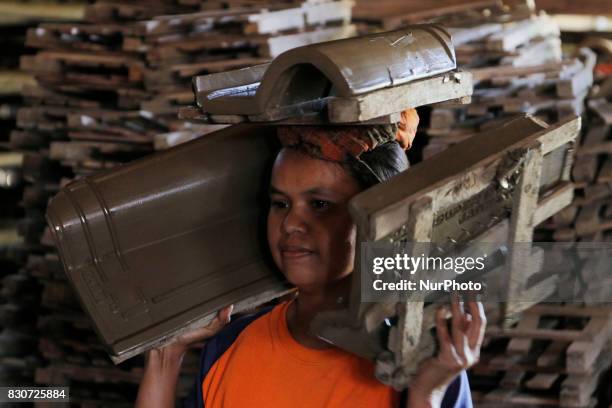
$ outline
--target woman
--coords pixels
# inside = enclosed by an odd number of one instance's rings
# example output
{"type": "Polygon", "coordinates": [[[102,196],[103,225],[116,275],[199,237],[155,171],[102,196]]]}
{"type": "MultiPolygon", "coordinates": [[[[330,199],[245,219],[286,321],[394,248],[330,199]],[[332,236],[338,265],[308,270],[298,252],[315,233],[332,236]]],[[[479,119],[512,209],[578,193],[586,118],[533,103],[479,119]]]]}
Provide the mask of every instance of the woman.
{"type": "Polygon", "coordinates": [[[275,264],[298,290],[295,298],[251,316],[245,316],[225,326],[230,321],[231,307],[223,309],[210,325],[183,336],[172,344],[149,352],[137,400],[137,407],[173,407],[176,383],[182,358],[190,344],[207,339],[202,355],[201,368],[191,406],[204,407],[401,407],[472,407],[465,370],[477,361],[486,323],[481,303],[468,302],[468,314],[457,301],[452,302],[451,329],[449,333],[444,309],[438,312],[436,326],[440,348],[436,356],[422,363],[410,385],[409,393],[400,394],[374,379],[372,363],[336,348],[309,333],[309,326],[314,316],[321,311],[346,307],[356,244],[356,227],[347,210],[348,201],[357,193],[406,169],[408,164],[404,150],[410,147],[418,124],[416,110],[403,112],[400,124],[336,127],[287,126],[278,128],[279,138],[283,146],[274,163],[270,185],[270,206],[267,225],[268,242],[275,264]]]}

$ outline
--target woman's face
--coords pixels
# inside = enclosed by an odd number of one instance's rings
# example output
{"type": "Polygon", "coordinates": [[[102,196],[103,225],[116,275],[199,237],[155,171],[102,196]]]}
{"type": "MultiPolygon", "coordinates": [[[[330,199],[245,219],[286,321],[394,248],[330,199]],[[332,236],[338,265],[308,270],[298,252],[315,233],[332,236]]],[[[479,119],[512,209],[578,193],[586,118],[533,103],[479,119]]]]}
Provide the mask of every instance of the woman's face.
{"type": "Polygon", "coordinates": [[[349,214],[347,206],[349,199],[361,190],[357,183],[349,173],[337,164],[315,159],[291,149],[282,149],[276,159],[272,173],[270,189],[271,204],[268,217],[267,227],[268,241],[275,263],[284,274],[290,283],[303,290],[317,290],[350,274],[353,269],[356,237],[356,228],[349,214]]]}

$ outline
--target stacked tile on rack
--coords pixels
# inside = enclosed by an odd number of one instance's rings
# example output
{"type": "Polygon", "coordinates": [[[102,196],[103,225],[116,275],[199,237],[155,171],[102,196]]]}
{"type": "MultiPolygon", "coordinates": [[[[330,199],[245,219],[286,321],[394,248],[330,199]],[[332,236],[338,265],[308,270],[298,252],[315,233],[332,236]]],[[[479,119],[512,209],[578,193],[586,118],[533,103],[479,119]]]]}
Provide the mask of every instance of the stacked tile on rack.
{"type": "Polygon", "coordinates": [[[484,23],[504,23],[523,20],[531,16],[534,11],[533,1],[529,0],[439,0],[435,2],[425,2],[418,0],[379,0],[375,2],[367,0],[357,0],[353,15],[353,19],[362,31],[369,31],[373,29],[386,30],[392,30],[411,24],[426,22],[433,22],[446,24],[450,27],[460,25],[473,27],[484,23]]]}
{"type": "MultiPolygon", "coordinates": [[[[585,16],[566,16],[560,20],[563,30],[571,30],[562,34],[568,39],[566,46],[578,48],[588,46],[598,53],[597,63],[594,70],[595,85],[587,97],[586,108],[586,118],[584,122],[581,142],[576,151],[576,158],[572,171],[572,175],[576,189],[576,196],[572,204],[540,227],[557,241],[599,242],[612,240],[612,24],[603,24],[599,23],[595,26],[584,25],[585,16]],[[587,32],[581,33],[581,28],[587,32]]],[[[608,266],[594,258],[585,258],[580,278],[585,286],[585,293],[595,298],[612,297],[609,289],[612,282],[608,266]]]]}
{"type": "Polygon", "coordinates": [[[18,205],[23,191],[23,181],[21,167],[24,155],[0,149],[0,383],[6,386],[33,385],[34,369],[40,361],[36,349],[36,319],[38,307],[38,285],[36,280],[24,273],[23,267],[27,252],[26,245],[22,237],[18,235],[19,219],[24,216],[18,205]]]}
{"type": "MultiPolygon", "coordinates": [[[[576,147],[576,158],[571,171],[577,197],[573,204],[538,226],[536,237],[541,241],[587,242],[606,240],[605,231],[612,228],[610,208],[611,200],[609,183],[612,172],[612,162],[606,167],[607,155],[612,152],[606,145],[611,121],[609,103],[601,98],[593,100],[596,87],[592,89],[598,57],[591,49],[577,46],[569,56],[561,60],[516,67],[486,67],[470,69],[481,82],[471,104],[457,119],[474,119],[483,114],[483,124],[476,124],[472,132],[485,131],[492,121],[500,120],[513,112],[529,112],[551,123],[566,115],[581,115],[583,119],[583,136],[580,145],[576,147]],[[483,95],[486,89],[495,85],[508,86],[510,94],[498,89],[499,94],[483,95]]],[[[479,406],[503,406],[514,407],[551,405],[566,407],[608,406],[611,401],[600,392],[606,385],[606,374],[610,369],[609,349],[612,339],[609,334],[612,321],[608,315],[597,317],[604,330],[599,334],[585,333],[574,343],[569,333],[583,323],[588,313],[603,313],[603,309],[587,305],[611,298],[609,268],[595,257],[591,259],[585,258],[571,268],[572,273],[561,274],[559,288],[573,287],[579,281],[584,292],[584,305],[564,305],[556,308],[557,318],[546,321],[556,338],[538,337],[537,341],[524,336],[524,331],[529,331],[538,325],[539,316],[524,317],[515,330],[517,337],[508,334],[507,350],[495,350],[495,343],[491,342],[483,351],[483,362],[472,372],[479,406]],[[492,382],[493,387],[482,387],[478,381],[492,382]],[[588,362],[576,365],[578,359],[588,362]]],[[[569,264],[560,264],[559,268],[569,268],[569,264]]],[[[432,114],[441,114],[435,108],[432,114]]],[[[595,327],[593,319],[588,325],[595,327]]],[[[548,310],[544,304],[539,309],[548,310]]],[[[432,128],[436,122],[432,116],[432,128]]]]}
{"type": "Polygon", "coordinates": [[[554,122],[568,115],[579,115],[583,113],[584,101],[592,84],[592,71],[595,64],[595,55],[590,49],[580,49],[578,57],[564,59],[558,62],[548,62],[532,66],[501,66],[470,69],[477,84],[472,99],[472,103],[464,107],[437,107],[432,110],[431,123],[427,132],[430,137],[430,143],[425,149],[425,156],[428,157],[469,136],[484,131],[490,126],[510,116],[520,113],[530,113],[550,123],[554,122]]]}
{"type": "Polygon", "coordinates": [[[610,370],[612,362],[612,308],[609,304],[588,307],[572,304],[559,305],[537,305],[525,311],[524,317],[515,328],[504,331],[487,331],[486,344],[482,351],[480,360],[471,371],[471,388],[475,406],[486,408],[504,407],[509,408],[543,407],[582,408],[608,407],[612,402],[609,398],[610,370]]]}
{"type": "Polygon", "coordinates": [[[29,52],[24,43],[27,29],[42,20],[50,21],[78,15],[81,8],[78,3],[59,3],[1,2],[0,7],[0,46],[3,50],[0,62],[0,384],[7,386],[20,386],[33,385],[35,369],[41,362],[37,346],[37,316],[40,310],[39,303],[40,286],[36,279],[29,275],[25,269],[28,253],[35,249],[27,238],[29,228],[36,223],[33,214],[25,212],[20,205],[23,194],[26,175],[22,168],[27,159],[24,154],[13,150],[9,143],[11,131],[15,128],[17,111],[23,104],[21,93],[22,86],[33,84],[34,79],[19,69],[19,57],[29,52]]]}
{"type": "Polygon", "coordinates": [[[470,104],[443,103],[432,108],[428,129],[424,132],[428,137],[428,143],[423,152],[423,158],[429,157],[470,136],[483,131],[517,113],[530,113],[552,123],[565,115],[582,113],[583,102],[592,81],[592,69],[595,62],[595,56],[586,49],[574,58],[563,58],[562,54],[559,28],[553,20],[544,13],[535,14],[533,2],[517,0],[460,2],[451,0],[446,0],[435,4],[413,5],[388,1],[377,5],[376,10],[366,1],[358,2],[355,11],[355,20],[376,27],[391,28],[420,21],[436,22],[446,27],[453,38],[459,68],[468,70],[474,74],[475,90],[470,104]]]}
{"type": "Polygon", "coordinates": [[[576,56],[563,58],[559,30],[555,23],[543,13],[521,20],[502,24],[491,22],[468,28],[454,27],[448,29],[456,39],[458,60],[461,67],[469,70],[474,74],[475,87],[471,104],[462,106],[439,106],[432,109],[430,125],[427,131],[430,141],[423,154],[426,158],[471,135],[485,131],[491,126],[519,113],[529,113],[551,123],[569,115],[582,115],[584,100],[592,83],[592,71],[595,64],[595,53],[585,48],[576,56]]]}
{"type": "Polygon", "coordinates": [[[611,145],[612,105],[611,98],[595,97],[588,100],[587,106],[589,119],[585,126],[581,143],[576,152],[576,159],[572,173],[576,188],[576,198],[571,206],[550,221],[545,227],[553,231],[553,237],[558,241],[610,241],[612,237],[612,175],[612,150],[611,145]]]}
{"type": "Polygon", "coordinates": [[[154,134],[168,134],[168,139],[174,140],[177,132],[192,132],[196,136],[218,128],[186,123],[177,118],[178,107],[192,104],[191,80],[193,76],[263,63],[291,48],[311,43],[347,37],[356,34],[350,22],[352,2],[348,0],[306,1],[271,6],[252,2],[246,7],[237,2],[228,9],[203,11],[175,15],[147,16],[147,20],[123,21],[116,19],[129,13],[121,5],[99,2],[87,8],[86,16],[92,22],[79,24],[47,24],[28,31],[27,44],[40,50],[36,55],[22,59],[22,67],[36,76],[40,85],[26,89],[26,97],[39,105],[29,113],[35,116],[64,116],[72,140],[152,143],[154,134]]]}
{"type": "MultiPolygon", "coordinates": [[[[571,51],[590,46],[597,54],[597,61],[593,74],[595,84],[587,96],[581,141],[576,150],[576,156],[572,171],[572,177],[575,187],[575,198],[572,204],[541,225],[539,229],[543,239],[565,242],[570,246],[575,241],[585,243],[607,241],[612,241],[612,150],[611,146],[612,130],[612,23],[604,17],[566,15],[552,17],[559,23],[564,41],[564,48],[571,51]]],[[[583,258],[579,275],[568,277],[569,284],[581,283],[586,303],[597,304],[596,300],[612,298],[611,286],[612,282],[608,265],[597,256],[583,258]]],[[[608,406],[612,401],[612,394],[609,392],[601,394],[606,402],[600,406],[608,406]]]]}

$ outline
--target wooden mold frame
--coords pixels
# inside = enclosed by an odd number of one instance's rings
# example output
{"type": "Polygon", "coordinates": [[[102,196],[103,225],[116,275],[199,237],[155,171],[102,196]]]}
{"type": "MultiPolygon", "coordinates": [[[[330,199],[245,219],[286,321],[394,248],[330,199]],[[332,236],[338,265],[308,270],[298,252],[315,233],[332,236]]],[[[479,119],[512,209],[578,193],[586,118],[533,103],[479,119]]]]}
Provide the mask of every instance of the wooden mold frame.
{"type": "MultiPolygon", "coordinates": [[[[515,243],[531,243],[534,226],[570,204],[573,198],[573,186],[569,179],[574,145],[581,126],[580,117],[571,118],[554,125],[548,125],[530,116],[521,116],[490,132],[476,136],[458,144],[386,182],[371,188],[353,198],[350,204],[351,213],[357,224],[358,247],[365,242],[432,242],[437,244],[454,243],[504,243],[508,249],[505,263],[494,270],[504,280],[500,285],[507,303],[487,307],[488,322],[504,327],[514,322],[523,310],[546,298],[555,290],[556,276],[550,277],[530,287],[525,284],[542,267],[543,253],[534,249],[529,270],[525,269],[523,252],[517,253],[515,243]],[[470,211],[475,214],[470,221],[461,226],[456,217],[444,214],[457,214],[457,207],[464,213],[470,211]],[[526,303],[525,298],[535,300],[526,303]]],[[[361,302],[361,258],[357,250],[350,300],[347,309],[320,314],[313,323],[312,331],[334,344],[376,362],[376,375],[379,380],[398,389],[406,387],[418,364],[435,352],[435,341],[430,332],[434,325],[435,304],[428,305],[418,301],[402,301],[390,296],[387,301],[372,303],[361,302]],[[397,323],[389,328],[387,323],[392,317],[397,323]],[[388,329],[388,342],[380,341],[388,329]]]]}

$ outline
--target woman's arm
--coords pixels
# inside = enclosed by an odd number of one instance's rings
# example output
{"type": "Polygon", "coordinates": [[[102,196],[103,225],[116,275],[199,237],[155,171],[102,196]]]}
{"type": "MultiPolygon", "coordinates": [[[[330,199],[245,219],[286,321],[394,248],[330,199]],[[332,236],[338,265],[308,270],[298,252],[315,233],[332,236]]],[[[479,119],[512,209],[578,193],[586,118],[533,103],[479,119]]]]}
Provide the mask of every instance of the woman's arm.
{"type": "Polygon", "coordinates": [[[178,354],[165,348],[150,350],[145,357],[145,371],[139,387],[138,394],[135,407],[175,407],[175,392],[178,379],[184,354],[178,354]]]}
{"type": "Polygon", "coordinates": [[[190,346],[214,336],[218,331],[230,321],[232,306],[229,306],[218,312],[217,316],[208,326],[196,329],[179,337],[173,342],[161,348],[150,350],[145,356],[145,368],[143,377],[140,384],[135,405],[136,408],[175,408],[175,396],[177,383],[183,358],[190,346]]]}

